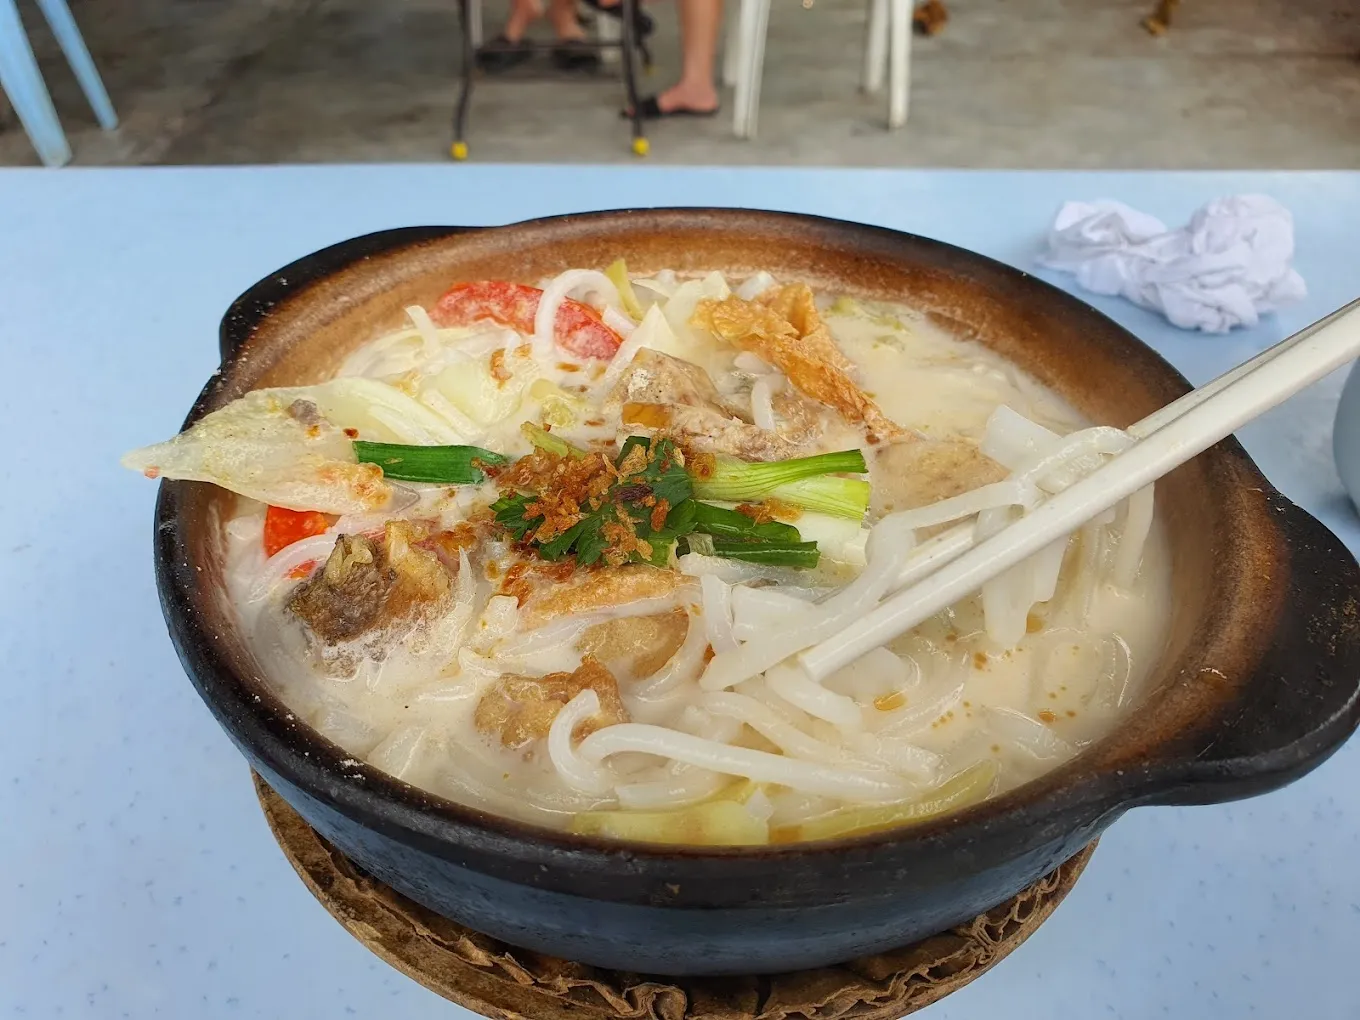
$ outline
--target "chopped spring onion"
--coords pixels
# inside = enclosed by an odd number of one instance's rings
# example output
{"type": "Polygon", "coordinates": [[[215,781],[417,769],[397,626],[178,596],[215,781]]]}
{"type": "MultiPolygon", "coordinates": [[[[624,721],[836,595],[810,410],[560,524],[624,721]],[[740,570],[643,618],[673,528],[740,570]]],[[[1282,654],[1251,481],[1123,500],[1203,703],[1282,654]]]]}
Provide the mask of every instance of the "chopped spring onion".
{"type": "Polygon", "coordinates": [[[644,312],[637,298],[629,276],[625,260],[619,257],[605,271],[605,276],[615,285],[624,311],[636,321],[640,321],[644,317],[644,312]]]}
{"type": "Polygon", "coordinates": [[[561,456],[582,457],[586,455],[585,451],[552,434],[545,429],[526,421],[521,426],[521,432],[525,437],[535,448],[561,456]]]}
{"type": "Polygon", "coordinates": [[[385,477],[396,480],[444,484],[479,484],[486,480],[480,465],[500,466],[509,462],[503,455],[476,446],[420,446],[370,442],[357,440],[352,443],[359,462],[376,464],[382,468],[385,477]]]}
{"type": "Polygon", "coordinates": [[[770,492],[770,498],[797,506],[801,509],[854,520],[861,520],[867,510],[871,495],[871,484],[866,480],[854,479],[831,475],[818,476],[774,487],[770,492]]]}
{"type": "Polygon", "coordinates": [[[819,561],[819,552],[815,542],[791,542],[787,541],[726,539],[695,532],[687,537],[688,551],[700,554],[770,566],[781,566],[802,569],[815,568],[819,561]]]}
{"type": "Polygon", "coordinates": [[[694,501],[694,530],[713,536],[743,540],[752,538],[795,543],[802,539],[798,530],[791,525],[775,521],[759,523],[742,513],[705,503],[694,501]]]}
{"type": "Polygon", "coordinates": [[[732,457],[720,456],[715,459],[712,473],[707,477],[695,477],[694,494],[697,498],[739,502],[773,497],[801,508],[859,520],[867,509],[870,496],[870,485],[866,480],[837,477],[838,473],[866,473],[867,466],[862,453],[857,449],[781,461],[749,463],[732,457]]]}

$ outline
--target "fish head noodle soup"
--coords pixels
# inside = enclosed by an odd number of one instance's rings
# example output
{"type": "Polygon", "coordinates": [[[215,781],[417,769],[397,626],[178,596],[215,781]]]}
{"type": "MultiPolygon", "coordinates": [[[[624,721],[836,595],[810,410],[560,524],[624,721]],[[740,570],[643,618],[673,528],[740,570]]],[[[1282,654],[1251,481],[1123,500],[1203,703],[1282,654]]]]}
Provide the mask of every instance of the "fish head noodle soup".
{"type": "Polygon", "coordinates": [[[982,345],[954,338],[911,309],[816,292],[796,280],[630,276],[622,260],[605,270],[570,270],[535,287],[493,280],[456,284],[432,306],[407,308],[408,324],[358,345],[331,379],[315,385],[255,390],[204,417],[171,441],[130,453],[124,463],[151,476],[212,482],[236,494],[225,528],[227,592],[267,681],[292,711],[352,756],[419,788],[499,815],[582,834],[673,844],[745,846],[876,832],[962,808],[1044,774],[1108,732],[1135,701],[1165,642],[1170,566],[1150,487],[918,627],[817,684],[797,666],[796,653],[843,628],[900,586],[927,551],[966,527],[990,535],[1131,441],[1120,430],[1091,426],[1062,400],[982,345]]]}

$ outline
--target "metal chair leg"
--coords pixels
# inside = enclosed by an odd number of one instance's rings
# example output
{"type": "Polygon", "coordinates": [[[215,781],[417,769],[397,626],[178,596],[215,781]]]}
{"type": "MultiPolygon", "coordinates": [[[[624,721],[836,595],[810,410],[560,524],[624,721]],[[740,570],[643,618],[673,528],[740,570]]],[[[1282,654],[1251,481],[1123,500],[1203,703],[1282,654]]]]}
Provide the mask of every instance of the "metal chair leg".
{"type": "Polygon", "coordinates": [[[467,118],[473,85],[473,75],[475,68],[475,50],[471,20],[471,4],[478,0],[458,0],[459,20],[462,48],[462,81],[460,94],[455,113],[453,128],[454,139],[449,153],[456,160],[466,160],[469,151],[466,139],[467,118]]]}
{"type": "Polygon", "coordinates": [[[637,89],[635,54],[637,43],[635,35],[637,0],[621,0],[621,19],[622,27],[621,40],[623,72],[627,99],[631,112],[632,137],[631,148],[636,156],[646,156],[649,151],[649,142],[644,132],[640,101],[637,89]]]}

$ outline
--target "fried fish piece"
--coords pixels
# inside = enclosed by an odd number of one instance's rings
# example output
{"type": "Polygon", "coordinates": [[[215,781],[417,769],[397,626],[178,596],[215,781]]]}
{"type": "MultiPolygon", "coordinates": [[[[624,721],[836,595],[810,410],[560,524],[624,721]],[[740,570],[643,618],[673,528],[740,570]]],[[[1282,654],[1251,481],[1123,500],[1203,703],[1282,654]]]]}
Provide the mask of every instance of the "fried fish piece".
{"type": "Polygon", "coordinates": [[[732,454],[749,460],[765,461],[786,459],[803,453],[810,434],[789,435],[760,428],[749,420],[749,411],[722,397],[704,368],[655,350],[643,348],[637,354],[606,400],[606,408],[620,408],[621,422],[668,433],[684,440],[686,446],[707,452],[732,454]]]}
{"type": "Polygon", "coordinates": [[[647,599],[663,600],[673,595],[686,578],[678,572],[645,564],[628,564],[620,566],[608,566],[578,574],[571,583],[538,590],[530,596],[521,611],[521,628],[530,630],[563,615],[589,613],[647,599]]]}
{"type": "Polygon", "coordinates": [[[588,628],[577,642],[578,650],[640,679],[651,675],[661,668],[682,645],[690,625],[688,614],[680,607],[665,613],[646,616],[628,617],[605,621],[588,628]]]}
{"type": "Polygon", "coordinates": [[[504,675],[484,693],[474,713],[474,723],[481,732],[497,735],[505,747],[516,749],[546,737],[558,713],[580,692],[587,689],[595,690],[600,702],[600,711],[577,728],[577,735],[584,736],[606,726],[629,721],[629,717],[621,698],[615,677],[596,659],[588,654],[575,671],[553,673],[540,677],[504,675]]]}
{"type": "Polygon", "coordinates": [[[414,544],[426,537],[414,523],[405,521],[387,522],[382,540],[376,541],[360,534],[339,536],[324,566],[310,579],[299,585],[288,598],[287,609],[306,623],[314,634],[330,646],[400,622],[413,623],[426,618],[449,598],[452,584],[449,569],[436,553],[414,544]]]}
{"type": "Polygon", "coordinates": [[[817,311],[811,289],[804,283],[769,288],[752,302],[733,296],[720,300],[707,299],[699,302],[691,321],[697,327],[704,328],[725,341],[753,353],[782,371],[795,389],[818,402],[836,409],[850,423],[864,426],[870,442],[909,438],[912,434],[887,418],[851,378],[853,365],[838,348],[817,311]]]}
{"type": "Polygon", "coordinates": [[[870,460],[870,479],[872,483],[872,512],[878,514],[915,509],[958,495],[986,484],[1003,480],[1009,475],[1005,468],[982,453],[976,444],[963,440],[937,440],[924,439],[910,443],[896,443],[879,449],[870,460]]]}

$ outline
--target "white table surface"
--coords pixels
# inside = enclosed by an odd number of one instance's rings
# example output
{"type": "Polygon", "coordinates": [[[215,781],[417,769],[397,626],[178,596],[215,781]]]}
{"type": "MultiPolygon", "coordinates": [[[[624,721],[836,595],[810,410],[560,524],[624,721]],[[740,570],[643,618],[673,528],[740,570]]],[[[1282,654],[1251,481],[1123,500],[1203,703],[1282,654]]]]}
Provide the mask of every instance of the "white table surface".
{"type": "MultiPolygon", "coordinates": [[[[1218,338],[1183,333],[1118,300],[1094,300],[1200,383],[1360,293],[1360,173],[1110,174],[370,166],[366,167],[0,171],[0,721],[0,1017],[344,1018],[470,1017],[374,958],[329,917],[297,880],[267,832],[242,761],[187,683],[166,636],[152,581],[150,542],[155,486],[117,466],[122,451],[171,435],[216,362],[217,321],[233,297],[273,269],[320,246],[375,229],[414,224],[491,224],[575,210],[668,204],[770,207],[861,220],[935,236],[1029,269],[1047,221],[1063,198],[1115,197],[1180,224],[1203,200],[1253,190],[1281,199],[1297,216],[1298,267],[1310,287],[1308,300],[1251,331],[1218,338]]],[[[931,1020],[974,1018],[1339,1018],[1360,1016],[1360,744],[1353,744],[1288,790],[1229,806],[1134,811],[1109,830],[1081,882],[1053,918],[993,972],[925,1012],[931,1020]]],[[[1243,432],[1245,443],[1271,480],[1360,551],[1360,521],[1342,493],[1330,456],[1331,423],[1341,380],[1335,375],[1243,432]]]]}

